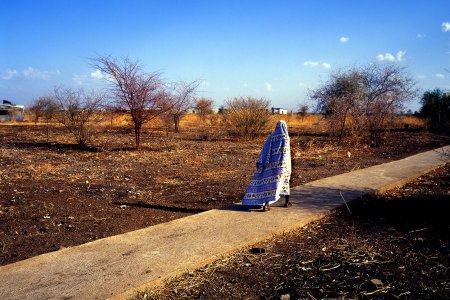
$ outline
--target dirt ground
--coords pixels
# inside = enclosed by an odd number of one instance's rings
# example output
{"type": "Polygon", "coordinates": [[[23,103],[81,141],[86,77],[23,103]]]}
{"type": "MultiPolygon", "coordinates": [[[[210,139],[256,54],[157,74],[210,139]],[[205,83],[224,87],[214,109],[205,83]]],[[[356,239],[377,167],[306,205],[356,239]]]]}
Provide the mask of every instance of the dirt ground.
{"type": "Polygon", "coordinates": [[[350,204],[349,209],[341,207],[322,220],[311,223],[293,232],[277,237],[231,256],[226,257],[193,273],[187,273],[171,280],[158,289],[140,293],[135,299],[332,299],[449,299],[450,291],[449,255],[450,251],[450,237],[448,212],[450,208],[450,165],[432,172],[401,188],[390,191],[384,195],[365,197],[350,204]]]}
{"type": "MultiPolygon", "coordinates": [[[[81,152],[71,144],[71,140],[62,127],[52,127],[47,138],[44,125],[0,125],[0,266],[44,253],[172,220],[203,211],[226,206],[241,199],[255,167],[255,162],[264,140],[244,141],[226,139],[216,140],[205,140],[194,134],[168,135],[150,130],[143,132],[142,140],[143,148],[140,152],[132,150],[133,134],[130,130],[119,128],[110,128],[102,133],[98,141],[99,148],[81,152]]],[[[448,144],[450,140],[448,136],[418,131],[392,131],[384,147],[373,149],[361,144],[339,145],[323,134],[297,134],[298,130],[291,130],[291,140],[293,167],[292,182],[293,186],[314,180],[389,161],[448,144]]]]}

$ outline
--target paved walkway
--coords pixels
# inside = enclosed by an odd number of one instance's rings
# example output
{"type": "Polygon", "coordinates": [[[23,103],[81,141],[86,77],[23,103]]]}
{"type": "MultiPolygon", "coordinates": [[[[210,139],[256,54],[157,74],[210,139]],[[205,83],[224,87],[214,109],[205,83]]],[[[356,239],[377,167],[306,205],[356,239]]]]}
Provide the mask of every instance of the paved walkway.
{"type": "MultiPolygon", "coordinates": [[[[275,234],[294,229],[323,216],[331,209],[343,204],[343,198],[347,201],[353,200],[364,194],[379,192],[407,182],[423,174],[444,164],[450,158],[442,155],[442,150],[430,151],[400,160],[312,182],[292,189],[291,196],[293,207],[289,208],[275,207],[268,213],[244,210],[239,207],[223,210],[214,210],[143,229],[46,254],[15,263],[0,267],[0,299],[104,299],[108,298],[123,299],[133,295],[137,291],[156,284],[168,276],[195,269],[213,261],[221,256],[270,237],[275,234]]],[[[446,146],[445,152],[450,153],[450,146],[446,146]]]]}

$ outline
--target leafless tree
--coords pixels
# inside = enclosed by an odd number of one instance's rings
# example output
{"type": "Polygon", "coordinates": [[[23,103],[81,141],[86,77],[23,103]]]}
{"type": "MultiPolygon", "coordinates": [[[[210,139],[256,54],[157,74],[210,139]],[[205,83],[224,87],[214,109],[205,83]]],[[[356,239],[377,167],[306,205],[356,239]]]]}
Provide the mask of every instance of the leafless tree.
{"type": "Polygon", "coordinates": [[[340,71],[333,74],[327,83],[312,92],[311,98],[317,101],[317,109],[326,115],[332,129],[342,138],[349,133],[360,135],[367,135],[372,145],[377,147],[381,144],[383,136],[391,118],[403,108],[403,104],[416,94],[415,83],[404,71],[405,70],[393,64],[381,65],[373,63],[359,69],[353,68],[346,71],[340,71]]]}
{"type": "Polygon", "coordinates": [[[120,59],[113,58],[109,56],[99,56],[92,59],[92,66],[104,74],[107,81],[112,84],[111,92],[117,107],[125,110],[130,114],[133,124],[135,135],[135,148],[140,149],[140,141],[142,126],[172,108],[173,104],[168,104],[163,82],[159,72],[148,73],[142,70],[142,64],[138,61],[132,61],[127,57],[120,59]]]}
{"type": "Polygon", "coordinates": [[[174,126],[174,130],[177,134],[180,129],[180,123],[181,119],[185,116],[189,108],[192,108],[194,105],[196,91],[199,86],[201,82],[197,80],[189,83],[182,81],[178,82],[172,85],[172,91],[167,94],[167,102],[171,108],[166,112],[168,118],[166,118],[167,122],[171,122],[174,126]]]}
{"type": "Polygon", "coordinates": [[[210,115],[213,111],[213,104],[214,104],[213,100],[204,98],[201,98],[196,101],[196,106],[197,112],[200,118],[203,122],[205,122],[208,115],[210,115]]]}
{"type": "Polygon", "coordinates": [[[54,119],[59,108],[58,104],[52,96],[44,96],[34,100],[32,104],[28,110],[34,115],[34,120],[36,124],[40,120],[42,117],[46,125],[46,132],[47,142],[49,142],[49,136],[50,122],[54,119]]]}
{"type": "Polygon", "coordinates": [[[36,99],[35,99],[28,108],[29,113],[32,115],[35,123],[38,123],[40,118],[43,116],[45,107],[49,99],[49,97],[40,97],[36,99]]]}
{"type": "Polygon", "coordinates": [[[413,79],[405,73],[404,69],[392,64],[383,66],[376,64],[371,64],[362,69],[362,75],[364,90],[364,95],[362,103],[362,107],[363,117],[360,121],[360,127],[365,129],[369,134],[370,139],[373,146],[381,146],[383,136],[386,129],[395,114],[400,112],[404,107],[404,103],[408,101],[418,93],[413,79]]]}
{"type": "Polygon", "coordinates": [[[69,88],[59,87],[55,87],[54,92],[54,98],[59,106],[59,111],[57,114],[58,121],[63,124],[68,131],[74,136],[78,145],[82,148],[86,148],[91,140],[92,138],[92,128],[90,123],[96,120],[96,114],[99,116],[98,112],[104,99],[102,95],[97,94],[93,91],[87,94],[83,89],[75,90],[69,88]]]}
{"type": "Polygon", "coordinates": [[[302,102],[304,103],[301,103],[299,107],[298,112],[300,114],[302,122],[303,122],[304,118],[309,110],[309,106],[306,102],[302,102]]]}
{"type": "Polygon", "coordinates": [[[261,98],[261,99],[250,97],[240,97],[232,99],[226,101],[226,111],[224,117],[224,124],[230,134],[243,137],[249,139],[254,138],[263,133],[266,127],[270,117],[269,106],[271,101],[261,98]]]}
{"type": "Polygon", "coordinates": [[[311,93],[311,98],[317,102],[317,110],[325,114],[329,123],[329,130],[334,134],[338,136],[342,140],[351,130],[348,128],[355,124],[348,122],[351,116],[357,116],[359,110],[359,106],[356,99],[360,99],[363,92],[360,82],[361,80],[359,72],[355,69],[351,69],[347,71],[338,71],[332,74],[328,82],[311,93]]]}

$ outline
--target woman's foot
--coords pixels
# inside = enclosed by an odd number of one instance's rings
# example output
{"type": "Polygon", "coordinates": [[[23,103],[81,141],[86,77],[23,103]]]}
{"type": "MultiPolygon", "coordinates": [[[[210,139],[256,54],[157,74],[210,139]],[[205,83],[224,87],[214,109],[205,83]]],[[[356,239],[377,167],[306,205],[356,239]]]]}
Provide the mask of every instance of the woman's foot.
{"type": "Polygon", "coordinates": [[[262,210],[263,212],[270,211],[270,207],[268,202],[267,202],[263,205],[262,210]]]}

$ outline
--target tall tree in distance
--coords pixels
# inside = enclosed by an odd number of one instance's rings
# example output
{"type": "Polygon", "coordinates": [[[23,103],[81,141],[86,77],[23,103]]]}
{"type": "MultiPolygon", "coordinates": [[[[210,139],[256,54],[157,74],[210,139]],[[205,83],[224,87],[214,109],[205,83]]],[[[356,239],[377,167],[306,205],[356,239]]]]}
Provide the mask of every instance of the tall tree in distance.
{"type": "Polygon", "coordinates": [[[132,120],[135,136],[135,147],[137,151],[140,147],[140,142],[141,132],[143,125],[169,110],[173,107],[174,103],[168,104],[164,89],[164,85],[160,73],[154,72],[148,73],[143,70],[142,65],[139,61],[134,61],[126,57],[119,59],[108,56],[99,56],[92,59],[92,66],[106,75],[105,77],[112,85],[111,92],[117,107],[126,110],[130,115],[132,120]]]}
{"type": "Polygon", "coordinates": [[[440,89],[436,89],[431,91],[426,91],[421,98],[421,102],[422,106],[420,112],[421,116],[425,118],[429,126],[434,129],[444,130],[448,129],[449,125],[450,113],[450,93],[447,93],[440,89]]]}

